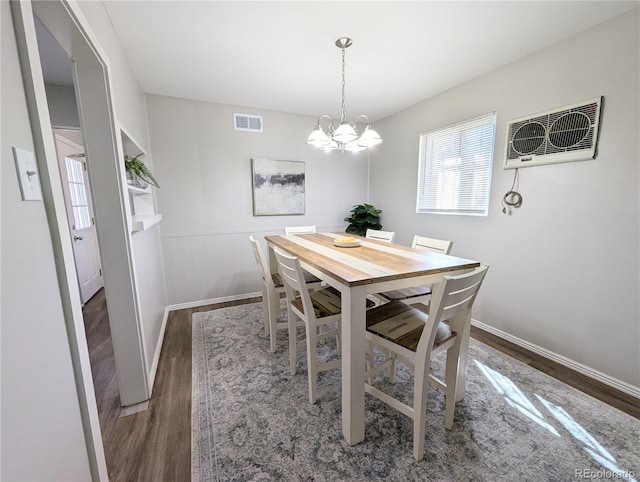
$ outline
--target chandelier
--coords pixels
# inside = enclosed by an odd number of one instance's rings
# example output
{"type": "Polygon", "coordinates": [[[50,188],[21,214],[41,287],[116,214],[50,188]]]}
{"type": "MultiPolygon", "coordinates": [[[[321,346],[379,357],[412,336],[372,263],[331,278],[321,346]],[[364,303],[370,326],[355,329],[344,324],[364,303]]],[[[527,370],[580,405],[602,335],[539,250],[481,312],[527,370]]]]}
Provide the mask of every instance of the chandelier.
{"type": "Polygon", "coordinates": [[[379,144],[382,140],[378,133],[371,127],[369,119],[366,115],[358,115],[352,123],[346,120],[345,99],[345,49],[352,45],[352,39],[343,37],[336,40],[335,45],[342,50],[342,93],[341,116],[339,122],[328,115],[324,115],[320,116],[316,126],[307,139],[307,143],[326,151],[338,150],[342,152],[346,151],[355,152],[361,151],[379,144]],[[361,119],[367,123],[361,135],[358,132],[356,124],[361,119]],[[325,130],[320,123],[325,120],[329,121],[325,130]]]}

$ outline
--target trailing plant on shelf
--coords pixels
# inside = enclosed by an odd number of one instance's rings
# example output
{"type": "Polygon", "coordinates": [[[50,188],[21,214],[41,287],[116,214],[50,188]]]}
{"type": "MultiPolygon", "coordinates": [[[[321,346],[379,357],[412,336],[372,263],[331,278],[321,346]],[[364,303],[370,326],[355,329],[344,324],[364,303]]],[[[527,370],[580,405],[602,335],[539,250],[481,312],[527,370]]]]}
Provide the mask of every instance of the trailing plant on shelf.
{"type": "Polygon", "coordinates": [[[144,188],[148,183],[158,188],[161,188],[154,176],[145,163],[139,159],[142,154],[141,153],[133,157],[125,155],[125,168],[130,178],[132,179],[132,184],[144,188]],[[142,181],[142,185],[136,182],[137,179],[142,181]]]}
{"type": "Polygon", "coordinates": [[[367,229],[373,229],[378,230],[382,228],[380,221],[380,215],[382,211],[369,204],[363,204],[355,205],[351,211],[351,216],[345,218],[344,220],[350,223],[346,229],[346,232],[356,234],[364,237],[367,229]]]}

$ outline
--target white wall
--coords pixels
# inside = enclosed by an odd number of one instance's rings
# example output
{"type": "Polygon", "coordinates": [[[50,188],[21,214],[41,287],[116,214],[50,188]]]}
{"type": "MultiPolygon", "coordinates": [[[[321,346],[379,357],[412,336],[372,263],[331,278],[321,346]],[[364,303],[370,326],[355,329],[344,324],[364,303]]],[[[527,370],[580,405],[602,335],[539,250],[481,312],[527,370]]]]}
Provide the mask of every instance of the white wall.
{"type": "Polygon", "coordinates": [[[639,21],[638,9],[535,53],[480,78],[443,93],[376,124],[385,141],[371,158],[371,202],[383,210],[384,229],[397,230],[397,242],[409,243],[414,233],[454,240],[452,254],[479,260],[492,265],[472,316],[479,321],[634,386],[640,388],[639,237],[640,226],[639,205],[639,21]],[[416,185],[419,133],[496,110],[498,115],[490,211],[488,217],[415,214],[416,185]],[[524,198],[523,206],[508,217],[501,212],[501,198],[511,187],[514,171],[502,169],[507,120],[588,99],[605,95],[597,160],[521,169],[519,189],[524,198]]]}
{"type": "Polygon", "coordinates": [[[80,129],[80,121],[78,115],[78,109],[75,96],[75,92],[73,86],[46,83],[45,85],[49,110],[50,111],[51,123],[53,127],[76,129],[80,129]]]}
{"type": "Polygon", "coordinates": [[[21,200],[11,149],[14,145],[33,152],[34,148],[18,59],[9,2],[0,2],[2,65],[1,102],[1,247],[1,331],[1,457],[0,480],[87,480],[91,478],[69,348],[48,226],[42,201],[25,202],[21,200]]]}
{"type": "Polygon", "coordinates": [[[325,153],[314,149],[304,142],[318,119],[305,116],[149,95],[147,99],[150,135],[155,171],[162,188],[157,191],[158,207],[164,218],[160,226],[170,304],[175,304],[259,291],[258,273],[248,240],[249,235],[281,234],[285,225],[317,225],[319,229],[345,229],[344,219],[353,205],[367,201],[367,154],[325,153]],[[251,157],[305,161],[306,211],[304,215],[253,217],[252,205],[251,157]],[[233,112],[263,115],[264,133],[233,131],[233,112]]]}

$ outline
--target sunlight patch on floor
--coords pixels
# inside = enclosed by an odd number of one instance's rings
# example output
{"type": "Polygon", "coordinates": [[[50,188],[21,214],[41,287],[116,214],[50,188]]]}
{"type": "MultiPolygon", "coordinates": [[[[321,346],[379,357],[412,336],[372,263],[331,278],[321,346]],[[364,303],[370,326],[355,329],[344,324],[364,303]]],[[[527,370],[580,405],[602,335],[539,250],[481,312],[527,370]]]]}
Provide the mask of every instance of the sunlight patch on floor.
{"type": "MultiPolygon", "coordinates": [[[[577,440],[585,445],[584,450],[600,465],[611,472],[611,476],[617,479],[633,482],[639,482],[635,479],[635,475],[632,471],[620,469],[614,456],[608,451],[562,407],[553,404],[539,395],[535,394],[538,400],[561,425],[577,440]]],[[[533,404],[529,399],[515,384],[511,379],[492,369],[477,360],[473,361],[497,391],[505,398],[506,402],[530,419],[560,438],[559,432],[551,424],[547,422],[544,416],[533,404]]]]}
{"type": "Polygon", "coordinates": [[[633,477],[628,470],[624,470],[617,466],[617,461],[598,441],[577,422],[561,407],[553,404],[537,394],[534,394],[538,399],[549,411],[564,427],[574,437],[581,442],[586,445],[585,451],[600,464],[614,473],[620,479],[638,482],[633,477]]]}
{"type": "Polygon", "coordinates": [[[522,391],[516,386],[512,380],[478,361],[474,360],[476,364],[498,392],[505,397],[505,400],[513,407],[535,422],[555,435],[560,437],[560,435],[554,427],[547,422],[542,414],[532,403],[522,391]]]}

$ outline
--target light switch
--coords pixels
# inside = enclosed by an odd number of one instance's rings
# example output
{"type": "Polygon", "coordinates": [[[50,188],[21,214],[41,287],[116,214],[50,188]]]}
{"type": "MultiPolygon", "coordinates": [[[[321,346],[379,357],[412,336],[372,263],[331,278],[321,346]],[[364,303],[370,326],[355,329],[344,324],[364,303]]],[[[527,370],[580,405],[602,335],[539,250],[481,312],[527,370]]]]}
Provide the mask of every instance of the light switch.
{"type": "Polygon", "coordinates": [[[13,153],[21,191],[23,200],[42,200],[42,194],[40,185],[38,169],[34,153],[12,146],[13,153]]]}

